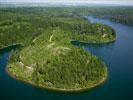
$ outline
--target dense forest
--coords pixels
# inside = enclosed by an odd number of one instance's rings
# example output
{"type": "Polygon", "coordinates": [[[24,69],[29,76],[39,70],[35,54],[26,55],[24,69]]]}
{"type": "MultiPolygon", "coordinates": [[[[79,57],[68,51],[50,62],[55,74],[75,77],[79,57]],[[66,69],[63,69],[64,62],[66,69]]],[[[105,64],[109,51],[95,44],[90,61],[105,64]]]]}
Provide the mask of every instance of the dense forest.
{"type": "MultiPolygon", "coordinates": [[[[95,38],[95,36],[101,36],[107,33],[108,33],[108,36],[106,36],[107,38],[102,38],[106,40],[102,42],[108,42],[108,38],[109,38],[113,40],[113,35],[115,36],[114,31],[113,33],[114,30],[107,26],[106,25],[94,24],[89,23],[89,21],[86,21],[80,17],[82,15],[78,15],[79,14],[75,12],[73,11],[77,11],[76,8],[54,8],[16,8],[18,9],[12,8],[1,8],[0,11],[0,42],[0,47],[5,46],[11,44],[15,42],[16,43],[20,42],[24,44],[29,44],[33,38],[37,36],[43,32],[43,31],[49,27],[56,27],[58,26],[63,28],[64,30],[71,31],[74,33],[80,33],[79,35],[83,34],[80,39],[82,42],[81,38],[85,38],[84,39],[86,42],[90,40],[90,38],[93,39],[94,42],[98,42],[100,38],[95,38]],[[84,34],[92,34],[90,35],[86,35],[89,37],[85,37],[84,34]],[[8,38],[6,37],[7,35],[8,33],[8,38]],[[14,36],[14,37],[12,36],[13,34],[14,36]],[[6,38],[6,42],[5,40],[6,38]]],[[[77,35],[78,40],[80,36],[77,35]]],[[[80,12],[83,10],[79,10],[79,13],[80,14],[80,12]]],[[[76,36],[73,37],[76,38],[76,36]]]]}
{"type": "Polygon", "coordinates": [[[88,14],[86,15],[90,14],[92,16],[96,16],[97,17],[110,19],[112,21],[128,25],[133,26],[133,7],[125,7],[121,6],[117,7],[113,6],[114,7],[95,7],[88,9],[85,8],[82,14],[81,12],[81,14],[85,15],[88,14]]]}
{"type": "Polygon", "coordinates": [[[63,91],[71,91],[83,89],[87,89],[95,86],[103,82],[107,77],[107,68],[104,62],[95,56],[87,52],[82,48],[77,47],[72,45],[71,41],[79,41],[89,43],[108,43],[116,40],[115,31],[109,26],[97,23],[91,23],[87,20],[81,15],[81,9],[78,14],[76,8],[64,8],[34,7],[22,7],[18,8],[0,8],[0,49],[10,45],[15,44],[22,44],[23,47],[11,52],[8,65],[8,69],[9,73],[19,79],[30,83],[34,85],[51,89],[55,89],[63,91]]]}

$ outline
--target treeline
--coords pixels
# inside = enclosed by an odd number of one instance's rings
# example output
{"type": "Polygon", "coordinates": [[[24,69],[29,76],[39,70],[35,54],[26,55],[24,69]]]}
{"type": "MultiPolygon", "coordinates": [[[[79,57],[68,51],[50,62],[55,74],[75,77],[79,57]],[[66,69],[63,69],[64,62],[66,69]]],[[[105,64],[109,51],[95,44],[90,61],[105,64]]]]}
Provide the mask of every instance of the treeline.
{"type": "Polygon", "coordinates": [[[29,46],[21,50],[19,54],[19,56],[17,52],[13,53],[10,59],[11,59],[9,65],[9,70],[12,74],[17,76],[19,78],[27,81],[38,86],[53,88],[62,89],[69,89],[88,88],[94,85],[95,84],[97,84],[106,77],[107,73],[106,66],[101,60],[87,52],[84,49],[73,46],[70,41],[72,33],[69,33],[65,31],[58,27],[55,28],[52,28],[45,31],[45,33],[38,36],[35,42],[29,46]]]}
{"type": "MultiPolygon", "coordinates": [[[[47,28],[52,27],[50,28],[59,27],[63,29],[63,30],[78,34],[91,35],[95,35],[96,37],[99,33],[102,37],[102,35],[107,34],[106,39],[109,37],[112,37],[109,35],[113,35],[114,32],[113,31],[110,27],[106,27],[105,25],[96,24],[92,24],[87,21],[75,12],[74,8],[32,8],[0,8],[0,46],[1,48],[5,46],[9,45],[13,43],[22,43],[25,45],[26,45],[30,44],[35,37],[43,33],[47,28]]],[[[84,39],[87,42],[90,38],[86,39],[84,39]]],[[[86,38],[88,37],[84,37],[82,38],[86,38]]],[[[83,39],[79,39],[82,40],[84,40],[83,39]]],[[[112,38],[108,39],[109,40],[112,38]]]]}
{"type": "Polygon", "coordinates": [[[10,59],[8,65],[8,69],[11,74],[20,79],[28,82],[35,85],[44,87],[62,89],[76,89],[93,87],[94,86],[105,80],[107,76],[107,72],[106,65],[98,58],[85,51],[83,48],[78,48],[71,44],[71,40],[75,40],[90,43],[106,43],[114,41],[116,36],[114,31],[111,27],[101,24],[97,23],[93,24],[81,17],[80,12],[76,14],[76,9],[68,8],[9,8],[0,8],[0,46],[1,48],[5,46],[10,45],[14,43],[21,43],[25,46],[15,52],[11,52],[10,59]]]}
{"type": "Polygon", "coordinates": [[[119,7],[115,6],[111,6],[107,7],[108,6],[104,7],[91,7],[77,8],[77,10],[74,10],[74,8],[73,8],[73,12],[78,14],[82,16],[90,15],[91,16],[95,16],[97,17],[110,19],[112,21],[124,24],[133,26],[133,7],[129,6],[130,7],[117,6],[119,7]]]}

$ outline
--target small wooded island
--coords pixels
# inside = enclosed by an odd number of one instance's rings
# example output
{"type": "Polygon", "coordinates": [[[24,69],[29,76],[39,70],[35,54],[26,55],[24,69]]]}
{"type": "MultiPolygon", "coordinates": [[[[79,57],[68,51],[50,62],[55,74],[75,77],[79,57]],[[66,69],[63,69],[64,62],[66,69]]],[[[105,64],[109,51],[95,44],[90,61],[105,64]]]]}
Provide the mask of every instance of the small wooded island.
{"type": "Polygon", "coordinates": [[[19,48],[16,50],[11,52],[9,59],[9,64],[8,62],[7,70],[9,74],[17,79],[27,82],[33,85],[53,90],[69,92],[73,91],[82,91],[96,86],[102,83],[106,80],[107,76],[107,68],[105,63],[95,56],[89,53],[82,48],[74,46],[70,41],[76,41],[88,43],[107,43],[115,41],[116,37],[115,32],[111,27],[101,24],[97,23],[91,23],[85,19],[75,14],[65,13],[58,12],[58,9],[52,11],[51,8],[47,8],[47,10],[38,10],[39,8],[33,10],[29,8],[20,8],[16,10],[2,9],[0,10],[5,12],[5,14],[1,15],[0,32],[0,47],[3,48],[6,46],[14,44],[19,43],[23,44],[23,47],[19,48]],[[9,18],[13,15],[12,19],[9,18]]]}

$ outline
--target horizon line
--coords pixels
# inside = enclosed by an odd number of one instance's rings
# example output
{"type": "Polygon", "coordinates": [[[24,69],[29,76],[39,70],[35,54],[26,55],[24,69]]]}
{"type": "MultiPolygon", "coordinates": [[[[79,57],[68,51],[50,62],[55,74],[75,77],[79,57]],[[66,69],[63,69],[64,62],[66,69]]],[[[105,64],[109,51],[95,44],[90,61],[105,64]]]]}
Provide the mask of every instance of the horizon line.
{"type": "Polygon", "coordinates": [[[85,5],[113,5],[116,6],[114,5],[119,6],[133,6],[133,4],[129,4],[115,3],[117,4],[113,3],[89,3],[91,2],[85,3],[74,3],[68,2],[70,3],[66,2],[68,3],[58,2],[0,2],[0,4],[30,4],[28,3],[33,4],[48,4],[55,5],[53,4],[59,5],[57,4],[65,5],[69,5],[73,6],[76,5],[74,6],[78,5],[76,6],[85,5]]]}

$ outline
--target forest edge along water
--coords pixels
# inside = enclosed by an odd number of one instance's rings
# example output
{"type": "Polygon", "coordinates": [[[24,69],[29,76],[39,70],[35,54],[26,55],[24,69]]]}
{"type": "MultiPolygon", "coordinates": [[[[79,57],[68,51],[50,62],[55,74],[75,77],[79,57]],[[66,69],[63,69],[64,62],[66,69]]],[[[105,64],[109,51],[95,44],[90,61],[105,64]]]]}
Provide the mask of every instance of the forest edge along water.
{"type": "MultiPolygon", "coordinates": [[[[39,99],[47,98],[51,99],[55,98],[60,99],[71,98],[75,98],[78,100],[85,98],[84,99],[89,99],[99,100],[100,98],[103,99],[103,98],[110,100],[117,98],[121,98],[121,100],[124,100],[130,97],[132,97],[132,93],[133,89],[132,85],[131,84],[133,83],[132,72],[132,68],[133,64],[132,61],[131,61],[127,59],[129,58],[132,59],[133,57],[132,53],[133,47],[128,45],[132,45],[133,41],[132,42],[133,32],[133,28],[129,26],[124,25],[117,23],[111,22],[107,20],[91,17],[91,21],[95,22],[99,22],[104,24],[108,24],[109,25],[115,29],[117,35],[117,39],[115,43],[109,45],[101,46],[83,46],[85,49],[90,51],[105,61],[109,66],[109,78],[106,83],[102,86],[96,89],[92,90],[92,92],[88,94],[88,92],[78,95],[73,95],[69,96],[64,94],[56,94],[49,92],[44,91],[46,90],[36,89],[35,89],[31,86],[12,79],[8,78],[7,74],[3,74],[7,76],[3,76],[2,78],[3,80],[2,83],[4,83],[0,87],[3,92],[3,93],[1,91],[1,94],[4,94],[4,93],[9,96],[7,97],[6,97],[3,95],[1,96],[8,99],[11,97],[15,99],[17,94],[19,93],[22,94],[17,96],[24,98],[26,95],[28,99],[37,99],[39,95],[39,97],[41,98],[39,99]],[[23,88],[21,92],[17,89],[18,87],[20,88],[21,87],[23,88]],[[127,86],[130,85],[132,86],[129,87],[122,87],[126,84],[127,86]],[[114,58],[115,55],[115,58],[121,60],[116,62],[117,61],[114,58]],[[16,85],[16,90],[15,87],[10,88],[12,87],[10,86],[15,86],[16,85]],[[123,80],[124,78],[125,82],[123,83],[122,79],[123,80]],[[124,56],[127,54],[129,56],[124,56]],[[10,85],[8,83],[6,82],[10,82],[10,85]],[[10,81],[6,80],[9,79],[10,81]],[[129,57],[128,58],[124,58],[127,57],[129,57]],[[4,87],[5,85],[6,87],[6,88],[4,87]],[[12,89],[13,90],[8,90],[11,89],[12,89]],[[9,92],[12,91],[14,92],[9,92]],[[44,94],[42,95],[39,94],[44,94]],[[124,69],[124,73],[123,71],[124,69]],[[27,96],[26,94],[27,92],[27,96]],[[104,93],[104,97],[103,96],[104,93]]],[[[5,58],[2,58],[6,60],[6,58],[7,57],[3,56],[5,58]]],[[[3,61],[3,59],[1,63],[5,63],[3,61]]],[[[5,54],[6,56],[8,55],[6,54],[5,54]]]]}
{"type": "MultiPolygon", "coordinates": [[[[66,19],[63,18],[63,22],[66,21],[67,23],[71,22],[72,26],[67,26],[70,24],[63,24],[63,29],[59,26],[56,25],[40,35],[36,37],[35,38],[34,42],[30,43],[30,45],[23,49],[17,54],[18,53],[15,53],[10,56],[10,60],[8,65],[8,69],[10,73],[20,79],[38,86],[58,91],[79,91],[87,89],[95,86],[101,83],[107,76],[107,69],[105,63],[104,63],[99,59],[95,56],[92,55],[81,48],[77,48],[70,43],[71,38],[74,39],[81,41],[86,41],[94,43],[106,43],[111,41],[115,39],[115,34],[114,30],[110,27],[106,25],[98,24],[92,24],[85,20],[79,17],[70,17],[66,19]],[[68,28],[67,32],[64,28],[65,28],[68,27],[68,28]],[[85,26],[82,30],[82,25],[85,26]],[[79,26],[76,28],[74,25],[79,26]],[[70,20],[75,20],[76,22],[72,21],[70,20]],[[74,32],[78,34],[76,34],[72,33],[74,32]],[[73,29],[75,28],[77,29],[75,30],[73,29]]],[[[62,20],[62,18],[58,18],[58,20],[62,20]]],[[[57,22],[53,21],[51,22],[55,23],[57,22]]],[[[60,26],[59,22],[58,23],[60,26]]]]}

